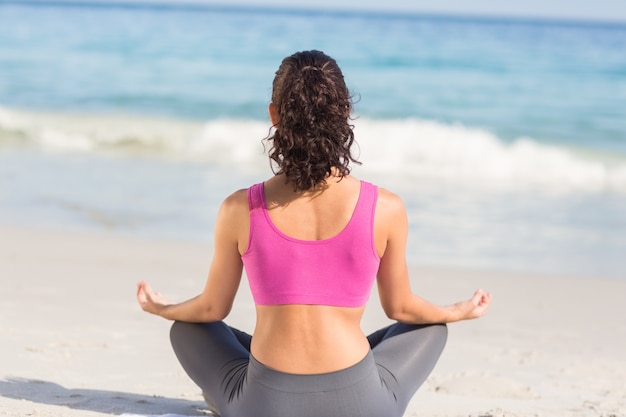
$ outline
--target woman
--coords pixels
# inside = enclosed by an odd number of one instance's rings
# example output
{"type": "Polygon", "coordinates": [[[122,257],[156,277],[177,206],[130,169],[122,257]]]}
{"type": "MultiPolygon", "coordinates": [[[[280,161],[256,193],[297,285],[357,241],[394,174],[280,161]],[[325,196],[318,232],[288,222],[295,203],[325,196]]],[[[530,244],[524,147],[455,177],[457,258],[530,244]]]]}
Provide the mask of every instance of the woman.
{"type": "Polygon", "coordinates": [[[144,310],[174,321],[170,337],[176,354],[186,372],[203,391],[208,403],[224,417],[339,416],[402,416],[413,394],[428,376],[442,352],[447,336],[446,323],[483,316],[489,306],[492,296],[478,289],[471,299],[445,307],[434,305],[411,293],[405,255],[408,225],[404,205],[396,195],[350,176],[350,163],[358,163],[350,152],[354,137],[350,123],[351,97],[335,60],[318,51],[305,51],[285,58],[275,76],[269,114],[274,128],[269,155],[276,167],[274,176],[264,182],[234,193],[221,205],[215,228],[214,256],[204,290],[200,295],[179,304],[170,304],[144,281],[138,284],[137,299],[144,310]],[[257,319],[253,337],[222,323],[231,309],[244,266],[256,305],[257,319]],[[360,320],[375,279],[384,311],[396,323],[367,337],[360,330],[360,320]]]}

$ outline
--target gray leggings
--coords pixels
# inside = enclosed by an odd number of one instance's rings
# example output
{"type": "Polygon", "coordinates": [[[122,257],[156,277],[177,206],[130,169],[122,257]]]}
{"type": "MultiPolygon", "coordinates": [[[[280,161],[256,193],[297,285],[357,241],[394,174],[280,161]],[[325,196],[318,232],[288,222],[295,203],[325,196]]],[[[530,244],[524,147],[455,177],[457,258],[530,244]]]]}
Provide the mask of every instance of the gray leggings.
{"type": "Polygon", "coordinates": [[[198,323],[175,322],[171,329],[171,342],[179,361],[192,380],[202,389],[207,400],[213,403],[223,417],[381,417],[398,417],[402,416],[411,398],[433,369],[444,347],[447,337],[447,328],[444,324],[428,325],[410,325],[397,323],[382,329],[367,337],[372,349],[363,360],[349,368],[329,373],[306,375],[283,373],[267,367],[257,361],[250,353],[251,336],[228,326],[224,322],[198,323]]]}

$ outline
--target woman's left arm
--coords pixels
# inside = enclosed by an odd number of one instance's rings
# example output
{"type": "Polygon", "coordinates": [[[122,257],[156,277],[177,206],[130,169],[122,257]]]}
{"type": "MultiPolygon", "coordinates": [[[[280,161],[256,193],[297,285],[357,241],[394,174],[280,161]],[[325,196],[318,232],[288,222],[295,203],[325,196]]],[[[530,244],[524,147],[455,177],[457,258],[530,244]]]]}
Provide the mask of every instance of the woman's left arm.
{"type": "Polygon", "coordinates": [[[245,250],[249,226],[249,215],[246,190],[239,190],[227,198],[220,208],[215,225],[214,254],[205,287],[202,293],[186,301],[179,303],[168,303],[160,293],[153,291],[149,284],[143,280],[137,284],[137,299],[142,309],[147,312],[158,315],[166,319],[190,322],[207,322],[223,320],[230,312],[241,278],[243,266],[240,251],[245,250]]]}

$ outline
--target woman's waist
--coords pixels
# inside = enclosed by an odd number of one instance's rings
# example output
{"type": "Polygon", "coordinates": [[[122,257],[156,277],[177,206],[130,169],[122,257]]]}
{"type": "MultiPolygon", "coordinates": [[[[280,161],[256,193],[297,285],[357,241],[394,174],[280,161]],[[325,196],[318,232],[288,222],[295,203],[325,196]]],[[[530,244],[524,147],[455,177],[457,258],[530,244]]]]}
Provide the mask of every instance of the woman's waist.
{"type": "Polygon", "coordinates": [[[378,382],[379,378],[377,368],[371,350],[368,350],[364,356],[354,364],[340,369],[327,372],[302,373],[279,370],[265,364],[252,355],[250,359],[248,370],[248,380],[268,386],[280,391],[297,393],[326,392],[351,386],[365,379],[374,377],[378,382]]]}
{"type": "Polygon", "coordinates": [[[324,309],[306,309],[307,312],[282,312],[285,314],[274,314],[277,312],[258,311],[257,322],[251,345],[252,355],[262,364],[282,372],[301,374],[313,374],[331,372],[347,368],[357,363],[364,358],[369,349],[369,344],[360,327],[360,314],[333,314],[324,309]]]}
{"type": "Polygon", "coordinates": [[[252,340],[251,353],[256,360],[265,366],[279,372],[294,374],[320,374],[334,372],[348,368],[363,360],[370,350],[366,337],[348,341],[344,339],[331,342],[321,340],[316,343],[303,343],[297,342],[291,343],[280,340],[269,341],[253,336],[252,340]]]}

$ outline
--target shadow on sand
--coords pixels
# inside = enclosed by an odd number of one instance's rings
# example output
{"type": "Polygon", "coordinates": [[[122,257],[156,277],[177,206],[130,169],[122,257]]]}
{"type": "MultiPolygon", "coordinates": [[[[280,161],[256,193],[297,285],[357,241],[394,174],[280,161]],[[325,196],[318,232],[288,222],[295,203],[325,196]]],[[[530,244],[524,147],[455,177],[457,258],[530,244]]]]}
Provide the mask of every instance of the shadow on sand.
{"type": "Polygon", "coordinates": [[[20,400],[25,400],[38,403],[67,407],[72,409],[92,411],[113,414],[149,414],[153,415],[170,414],[176,414],[190,416],[203,416],[212,415],[203,402],[191,401],[182,399],[168,398],[121,392],[85,389],[69,389],[52,382],[18,378],[0,379],[0,396],[20,400]]]}

